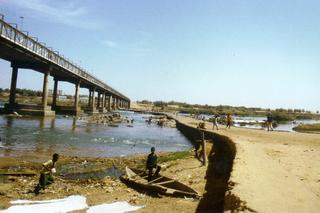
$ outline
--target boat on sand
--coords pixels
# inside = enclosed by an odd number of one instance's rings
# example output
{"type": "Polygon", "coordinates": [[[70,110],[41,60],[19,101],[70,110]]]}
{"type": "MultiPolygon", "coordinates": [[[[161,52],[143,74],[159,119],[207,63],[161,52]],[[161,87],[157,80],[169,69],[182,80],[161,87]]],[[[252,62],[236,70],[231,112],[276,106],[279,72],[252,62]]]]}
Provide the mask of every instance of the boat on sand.
{"type": "Polygon", "coordinates": [[[121,180],[125,183],[132,186],[141,188],[142,189],[150,190],[150,191],[164,195],[179,197],[187,197],[198,198],[200,197],[198,193],[196,191],[189,187],[181,183],[176,180],[160,175],[153,176],[152,180],[149,183],[147,179],[148,178],[148,174],[144,171],[127,167],[125,169],[125,174],[120,177],[121,180]]]}

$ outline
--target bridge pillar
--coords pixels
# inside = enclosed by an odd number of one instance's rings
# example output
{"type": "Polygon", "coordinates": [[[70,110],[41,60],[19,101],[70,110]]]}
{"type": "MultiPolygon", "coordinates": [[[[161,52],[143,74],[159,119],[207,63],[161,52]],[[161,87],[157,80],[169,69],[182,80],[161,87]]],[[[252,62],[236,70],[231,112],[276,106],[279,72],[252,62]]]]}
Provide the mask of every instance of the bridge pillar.
{"type": "Polygon", "coordinates": [[[48,77],[50,73],[49,69],[48,72],[47,70],[44,74],[43,84],[42,99],[42,105],[44,109],[47,107],[48,93],[48,77]]]}
{"type": "Polygon", "coordinates": [[[41,114],[44,116],[55,116],[55,111],[52,111],[50,107],[48,107],[48,78],[50,74],[52,67],[48,67],[50,68],[48,70],[44,72],[43,86],[42,97],[42,110],[41,114]]]}
{"type": "Polygon", "coordinates": [[[75,95],[74,106],[77,113],[79,106],[79,95],[80,83],[80,79],[77,83],[76,81],[75,88],[75,95]]]}
{"type": "Polygon", "coordinates": [[[101,94],[102,93],[98,92],[97,101],[97,107],[99,110],[101,103],[101,94]]]}
{"type": "Polygon", "coordinates": [[[116,108],[116,97],[113,97],[112,102],[112,107],[114,111],[116,108]]]}
{"type": "Polygon", "coordinates": [[[105,107],[106,103],[106,94],[104,93],[102,93],[102,97],[101,102],[100,112],[105,113],[106,109],[105,107]]]}
{"type": "Polygon", "coordinates": [[[116,108],[119,109],[119,107],[120,99],[117,98],[116,104],[116,108]]]}
{"type": "Polygon", "coordinates": [[[114,108],[115,109],[117,109],[118,103],[118,98],[115,97],[114,100],[114,104],[113,102],[114,108]]]}
{"type": "Polygon", "coordinates": [[[92,91],[91,102],[91,108],[94,109],[95,107],[95,89],[94,87],[92,91]]]}
{"type": "Polygon", "coordinates": [[[107,106],[106,101],[106,93],[103,93],[103,108],[106,109],[106,104],[107,106]]]}
{"type": "Polygon", "coordinates": [[[11,109],[15,104],[16,90],[17,79],[18,71],[18,67],[17,67],[13,65],[12,66],[12,70],[11,85],[10,90],[9,105],[11,109]]]}
{"type": "Polygon", "coordinates": [[[91,98],[92,94],[92,90],[90,89],[89,90],[88,104],[88,107],[91,107],[91,100],[92,96],[91,98]]]}
{"type": "Polygon", "coordinates": [[[108,111],[111,111],[112,109],[112,104],[111,106],[112,102],[112,96],[110,93],[108,100],[108,108],[107,106],[108,111]]]}
{"type": "Polygon", "coordinates": [[[54,87],[52,101],[52,109],[54,110],[56,108],[57,104],[56,101],[57,103],[57,96],[58,84],[58,80],[56,79],[54,79],[54,87]]]}
{"type": "Polygon", "coordinates": [[[89,108],[89,113],[96,113],[98,112],[96,108],[95,97],[95,92],[96,88],[94,86],[92,90],[91,100],[91,104],[89,108]]]}

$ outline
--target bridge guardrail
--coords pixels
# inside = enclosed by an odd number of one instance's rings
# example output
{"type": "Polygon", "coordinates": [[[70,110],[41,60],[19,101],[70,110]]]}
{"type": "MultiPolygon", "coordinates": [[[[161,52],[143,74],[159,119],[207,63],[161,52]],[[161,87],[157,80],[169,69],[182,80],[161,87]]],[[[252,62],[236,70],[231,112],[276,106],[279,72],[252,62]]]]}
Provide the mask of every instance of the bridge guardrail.
{"type": "Polygon", "coordinates": [[[130,100],[126,96],[115,90],[95,77],[91,74],[85,71],[79,67],[73,64],[63,57],[51,50],[47,47],[34,39],[31,36],[27,35],[3,20],[3,15],[0,14],[0,36],[20,46],[45,59],[74,74],[79,77],[84,79],[110,92],[115,95],[125,99],[130,100]]]}

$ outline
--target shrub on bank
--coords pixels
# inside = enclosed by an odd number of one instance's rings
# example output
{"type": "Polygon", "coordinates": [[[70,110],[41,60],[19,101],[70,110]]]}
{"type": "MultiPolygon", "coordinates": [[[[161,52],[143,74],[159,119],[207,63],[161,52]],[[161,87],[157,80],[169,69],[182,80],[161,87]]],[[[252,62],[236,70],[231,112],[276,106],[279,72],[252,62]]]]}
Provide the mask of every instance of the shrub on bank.
{"type": "Polygon", "coordinates": [[[294,131],[303,132],[320,132],[320,123],[315,123],[317,124],[302,124],[298,126],[293,128],[294,131]]]}

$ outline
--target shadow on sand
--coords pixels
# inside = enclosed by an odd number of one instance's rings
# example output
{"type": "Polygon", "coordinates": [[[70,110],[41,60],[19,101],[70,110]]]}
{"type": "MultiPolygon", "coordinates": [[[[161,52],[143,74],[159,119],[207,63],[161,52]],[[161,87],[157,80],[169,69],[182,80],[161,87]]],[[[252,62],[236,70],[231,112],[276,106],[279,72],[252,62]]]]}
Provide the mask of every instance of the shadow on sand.
{"type": "Polygon", "coordinates": [[[209,141],[213,141],[212,148],[208,156],[208,165],[205,178],[206,182],[205,188],[206,192],[204,193],[202,198],[199,203],[196,212],[222,212],[225,210],[237,211],[238,207],[237,205],[230,208],[229,204],[225,203],[225,194],[228,189],[228,182],[231,174],[233,163],[236,153],[236,148],[234,143],[228,137],[220,135],[210,131],[197,129],[193,127],[177,122],[177,128],[187,137],[193,142],[196,148],[199,147],[199,141],[201,138],[201,132],[204,132],[204,138],[209,141]]]}

